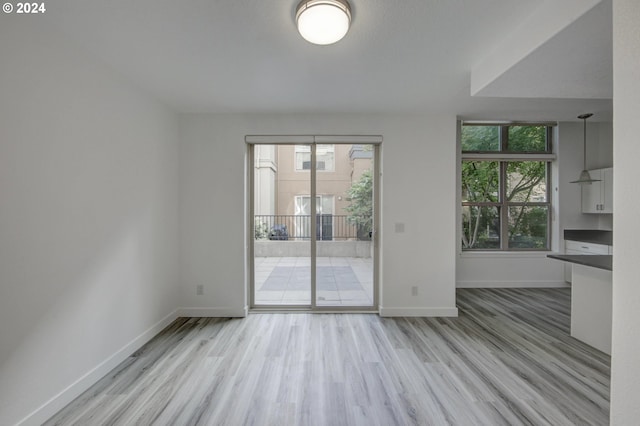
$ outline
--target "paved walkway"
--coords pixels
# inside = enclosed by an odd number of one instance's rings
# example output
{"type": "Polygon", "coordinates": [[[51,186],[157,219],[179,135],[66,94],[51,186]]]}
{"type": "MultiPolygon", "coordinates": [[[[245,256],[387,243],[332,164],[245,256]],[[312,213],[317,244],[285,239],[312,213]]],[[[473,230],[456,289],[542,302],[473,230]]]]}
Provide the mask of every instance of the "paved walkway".
{"type": "MultiPolygon", "coordinates": [[[[317,261],[317,274],[316,278],[318,306],[373,306],[373,263],[371,258],[319,257],[317,261]]],[[[256,257],[255,262],[256,305],[311,305],[310,278],[310,259],[302,257],[256,257]]]]}

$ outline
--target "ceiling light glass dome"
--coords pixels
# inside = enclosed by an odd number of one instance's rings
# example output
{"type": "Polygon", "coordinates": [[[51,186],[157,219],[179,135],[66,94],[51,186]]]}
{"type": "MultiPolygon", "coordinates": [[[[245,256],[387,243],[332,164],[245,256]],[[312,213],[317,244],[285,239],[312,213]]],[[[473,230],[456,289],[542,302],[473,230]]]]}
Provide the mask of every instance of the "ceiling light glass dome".
{"type": "Polygon", "coordinates": [[[342,39],[348,32],[351,20],[351,12],[349,3],[345,0],[305,0],[298,4],[296,12],[296,19],[298,30],[304,39],[314,44],[323,45],[332,44],[342,39]]]}

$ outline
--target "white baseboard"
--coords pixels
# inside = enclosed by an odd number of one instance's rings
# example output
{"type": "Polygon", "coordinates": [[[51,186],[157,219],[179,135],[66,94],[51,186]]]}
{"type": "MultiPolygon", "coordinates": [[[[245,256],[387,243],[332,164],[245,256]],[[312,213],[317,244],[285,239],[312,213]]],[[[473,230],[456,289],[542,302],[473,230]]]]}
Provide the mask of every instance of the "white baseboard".
{"type": "Polygon", "coordinates": [[[378,313],[383,317],[458,317],[458,309],[454,307],[450,308],[409,308],[387,308],[381,306],[378,313]]]}
{"type": "Polygon", "coordinates": [[[241,308],[217,307],[201,308],[191,307],[193,308],[186,307],[178,309],[178,316],[181,317],[246,317],[248,314],[248,306],[245,306],[241,308]]]}
{"type": "Polygon", "coordinates": [[[120,349],[77,380],[16,424],[16,426],[35,426],[40,425],[50,418],[101,379],[122,362],[154,337],[161,331],[178,317],[178,310],[172,312],[125,345],[120,349]]]}
{"type": "Polygon", "coordinates": [[[570,284],[564,281],[502,281],[488,280],[484,281],[481,280],[477,281],[456,281],[456,288],[557,288],[570,287],[570,284]]]}

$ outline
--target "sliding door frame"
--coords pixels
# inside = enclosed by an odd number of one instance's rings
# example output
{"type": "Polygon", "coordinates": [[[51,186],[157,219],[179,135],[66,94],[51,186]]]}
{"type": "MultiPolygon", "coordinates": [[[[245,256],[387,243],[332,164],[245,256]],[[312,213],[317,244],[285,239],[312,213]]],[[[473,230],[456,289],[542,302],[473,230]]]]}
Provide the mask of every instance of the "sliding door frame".
{"type": "Polygon", "coordinates": [[[380,203],[380,181],[381,173],[380,160],[382,136],[374,135],[246,135],[245,140],[248,149],[247,162],[247,216],[246,220],[247,238],[247,266],[248,286],[249,294],[247,298],[249,309],[256,311],[300,311],[323,312],[377,312],[379,308],[379,255],[380,203]],[[373,229],[372,233],[373,255],[373,304],[369,306],[331,306],[317,305],[317,290],[316,286],[317,264],[317,229],[316,210],[317,204],[316,195],[317,171],[315,166],[316,162],[316,146],[320,144],[348,145],[354,144],[372,145],[374,153],[373,170],[373,229]],[[310,188],[309,187],[311,216],[310,225],[310,291],[311,299],[309,305],[278,304],[270,305],[256,305],[255,294],[255,251],[254,247],[255,239],[255,145],[309,145],[311,149],[310,188]]]}

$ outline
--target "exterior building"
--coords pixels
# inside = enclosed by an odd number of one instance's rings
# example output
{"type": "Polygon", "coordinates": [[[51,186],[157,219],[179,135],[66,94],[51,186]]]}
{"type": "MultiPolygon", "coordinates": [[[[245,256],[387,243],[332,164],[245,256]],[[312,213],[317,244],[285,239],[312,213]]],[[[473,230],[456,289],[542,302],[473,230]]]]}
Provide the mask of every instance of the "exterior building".
{"type": "MultiPolygon", "coordinates": [[[[311,206],[310,187],[311,149],[310,145],[257,145],[254,154],[254,177],[255,181],[254,206],[254,213],[256,217],[256,227],[263,233],[256,232],[256,238],[266,237],[265,233],[275,228],[282,230],[285,225],[288,238],[309,238],[311,206]]],[[[324,145],[319,144],[316,148],[317,180],[316,201],[316,212],[319,216],[318,227],[318,239],[348,239],[357,237],[357,229],[347,221],[348,213],[346,209],[349,205],[348,192],[352,185],[360,179],[366,170],[372,170],[373,162],[373,151],[369,145],[356,145],[346,144],[324,145]]]]}

